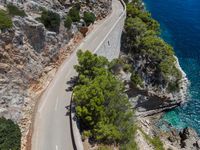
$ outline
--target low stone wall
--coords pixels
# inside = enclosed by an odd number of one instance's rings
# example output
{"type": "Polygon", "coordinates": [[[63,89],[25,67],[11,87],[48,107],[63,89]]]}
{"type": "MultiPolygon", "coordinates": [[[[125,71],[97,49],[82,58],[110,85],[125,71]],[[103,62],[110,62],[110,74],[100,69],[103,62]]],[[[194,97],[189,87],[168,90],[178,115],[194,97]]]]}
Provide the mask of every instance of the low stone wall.
{"type": "MultiPolygon", "coordinates": [[[[119,56],[121,44],[121,36],[124,25],[124,24],[126,17],[126,5],[123,0],[120,0],[124,8],[124,11],[116,22],[99,45],[95,50],[94,53],[96,53],[98,55],[104,56],[109,60],[111,60],[115,58],[118,58],[119,56]]],[[[72,100],[73,98],[73,93],[70,105],[70,123],[71,133],[74,150],[84,150],[81,137],[79,130],[79,126],[76,118],[75,111],[75,107],[72,100]]]]}
{"type": "Polygon", "coordinates": [[[84,150],[81,137],[79,129],[78,123],[75,112],[75,106],[72,101],[73,97],[73,93],[72,96],[70,107],[70,124],[71,136],[72,142],[74,149],[75,150],[84,150]]]}

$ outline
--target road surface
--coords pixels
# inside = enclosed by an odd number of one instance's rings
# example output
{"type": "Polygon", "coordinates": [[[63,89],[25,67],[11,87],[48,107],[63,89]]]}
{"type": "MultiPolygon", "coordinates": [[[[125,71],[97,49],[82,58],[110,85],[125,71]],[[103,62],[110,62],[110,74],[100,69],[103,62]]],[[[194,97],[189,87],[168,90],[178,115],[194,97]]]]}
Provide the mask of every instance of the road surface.
{"type": "Polygon", "coordinates": [[[113,0],[112,5],[112,13],[103,21],[95,26],[94,30],[87,36],[76,50],[60,67],[54,78],[42,96],[39,102],[37,111],[35,115],[34,128],[32,139],[32,150],[73,150],[70,128],[70,122],[69,117],[70,116],[66,115],[67,111],[66,106],[69,106],[72,92],[66,90],[70,85],[66,84],[70,79],[76,75],[76,73],[73,67],[77,63],[77,59],[76,54],[77,50],[81,49],[94,51],[104,39],[106,35],[116,22],[121,14],[124,12],[123,7],[121,3],[117,0],[113,0]]]}

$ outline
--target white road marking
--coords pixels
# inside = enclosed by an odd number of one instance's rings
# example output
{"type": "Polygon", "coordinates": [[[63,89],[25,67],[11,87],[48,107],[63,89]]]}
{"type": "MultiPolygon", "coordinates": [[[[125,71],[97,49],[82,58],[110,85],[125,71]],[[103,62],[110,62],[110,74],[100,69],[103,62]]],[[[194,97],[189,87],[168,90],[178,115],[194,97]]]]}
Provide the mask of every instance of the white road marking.
{"type": "Polygon", "coordinates": [[[57,107],[59,100],[58,96],[56,99],[55,111],[57,111],[57,107]]]}
{"type": "MultiPolygon", "coordinates": [[[[46,139],[45,134],[46,131],[50,132],[50,134],[55,133],[53,132],[51,133],[51,129],[49,130],[42,131],[42,127],[44,126],[48,128],[48,122],[52,121],[51,115],[49,118],[49,113],[47,113],[49,108],[49,106],[47,110],[46,106],[49,105],[50,105],[50,109],[54,109],[56,105],[56,96],[59,95],[59,102],[61,102],[66,99],[60,96],[64,92],[65,92],[66,96],[66,98],[70,98],[66,101],[70,102],[69,101],[71,97],[71,91],[66,93],[65,91],[64,91],[66,86],[63,85],[61,89],[60,85],[67,81],[68,79],[69,81],[71,76],[77,75],[73,69],[72,65],[77,63],[76,56],[76,52],[82,47],[78,47],[72,54],[69,59],[66,59],[62,66],[61,70],[58,70],[58,71],[55,76],[54,79],[47,89],[42,98],[41,97],[42,101],[38,111],[42,111],[37,114],[38,117],[41,112],[41,114],[44,120],[36,122],[38,123],[33,126],[39,126],[39,128],[36,128],[39,132],[35,134],[37,134],[39,133],[39,135],[33,135],[35,136],[32,141],[39,141],[37,142],[33,142],[32,149],[37,150],[38,150],[42,147],[39,146],[43,146],[41,142],[43,141],[46,142],[44,146],[48,145],[48,136],[46,139]],[[57,92],[56,94],[54,90],[58,87],[61,91],[55,91],[57,92]],[[66,80],[64,82],[63,79],[65,76],[66,78],[66,80]],[[35,143],[37,146],[37,143],[39,147],[35,147],[35,143]],[[70,69],[71,68],[73,70],[67,70],[68,68],[70,69]],[[68,74],[67,76],[68,72],[70,72],[69,77],[68,74]],[[40,132],[42,135],[44,136],[40,136],[40,132]],[[44,118],[43,115],[46,115],[44,118]],[[62,79],[62,81],[59,80],[62,79]],[[41,126],[41,130],[40,128],[41,126]]],[[[98,35],[98,34],[106,23],[108,21],[107,20],[111,20],[113,22],[110,18],[106,20],[106,22],[97,26],[97,28],[91,32],[93,34],[89,34],[88,39],[83,43],[79,46],[84,46],[81,48],[88,47],[86,46],[91,44],[89,43],[92,37],[97,37],[94,35],[98,35]]],[[[65,145],[72,147],[72,144],[69,142],[64,142],[60,144],[67,146],[65,145]]],[[[61,147],[61,145],[57,145],[55,144],[53,149],[59,150],[61,147]]],[[[59,131],[61,130],[61,132],[63,128],[56,128],[57,131],[54,131],[60,133],[59,131]]],[[[59,109],[59,107],[61,104],[62,103],[58,103],[57,109],[59,109]]],[[[57,111],[57,115],[59,115],[60,111],[57,111]]],[[[62,123],[66,123],[64,118],[62,123]]],[[[97,45],[99,44],[95,43],[93,44],[97,45]]],[[[111,14],[115,14],[115,12],[114,12],[111,14]]],[[[62,117],[62,115],[61,115],[58,117],[62,117]]],[[[116,10],[117,11],[118,11],[117,7],[116,10]]],[[[65,83],[64,83],[65,85],[67,84],[65,83]]],[[[53,111],[50,112],[53,113],[53,111]]],[[[64,136],[63,140],[65,138],[64,136]]]]}
{"type": "Polygon", "coordinates": [[[126,12],[122,13],[118,19],[109,31],[108,33],[107,31],[107,33],[103,40],[101,41],[93,52],[94,53],[96,53],[99,49],[102,44],[103,46],[103,44],[110,34],[120,21],[123,17],[125,13],[126,12]]]}
{"type": "MultiPolygon", "coordinates": [[[[48,91],[48,92],[45,97],[46,97],[39,108],[39,112],[41,112],[41,111],[44,107],[46,103],[49,96],[50,91],[48,91]]],[[[65,79],[67,79],[67,78],[70,74],[72,72],[68,71],[67,76],[66,74],[65,79]]],[[[54,80],[52,87],[54,87],[56,83],[57,79],[55,82],[54,80]]],[[[63,66],[63,68],[64,68],[64,67],[63,66]]]]}

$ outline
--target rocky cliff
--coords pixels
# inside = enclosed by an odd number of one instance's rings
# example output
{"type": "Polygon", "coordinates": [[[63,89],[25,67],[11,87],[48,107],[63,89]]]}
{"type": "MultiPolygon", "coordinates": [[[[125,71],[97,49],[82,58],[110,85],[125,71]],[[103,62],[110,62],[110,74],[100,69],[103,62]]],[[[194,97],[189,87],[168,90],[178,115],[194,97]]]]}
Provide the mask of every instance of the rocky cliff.
{"type": "Polygon", "coordinates": [[[79,2],[66,0],[0,0],[0,9],[6,11],[9,4],[20,10],[26,14],[22,16],[18,15],[10,15],[12,20],[13,28],[5,29],[1,29],[0,36],[0,110],[0,115],[11,119],[20,124],[23,136],[27,134],[31,119],[30,117],[34,109],[37,97],[48,84],[60,63],[69,55],[84,36],[80,32],[83,27],[88,30],[83,19],[72,23],[71,27],[68,30],[64,25],[65,18],[71,8],[75,6],[79,6],[81,19],[85,11],[92,12],[95,14],[97,20],[105,18],[111,11],[111,0],[84,0],[79,2]],[[42,22],[38,19],[41,15],[43,10],[44,10],[58,14],[61,21],[58,31],[56,32],[48,30],[42,22]]]}
{"type": "Polygon", "coordinates": [[[144,115],[142,116],[151,115],[169,109],[176,107],[184,102],[187,90],[188,81],[185,74],[181,68],[179,64],[178,60],[175,55],[173,48],[162,39],[160,37],[160,27],[158,22],[151,17],[150,13],[145,10],[142,2],[140,0],[136,2],[134,1],[128,4],[127,5],[127,18],[125,22],[124,32],[122,36],[122,48],[121,59],[124,65],[129,65],[129,71],[126,67],[126,73],[121,73],[126,76],[128,71],[129,76],[126,77],[126,82],[128,86],[127,92],[131,101],[133,102],[133,107],[135,107],[137,111],[136,115],[144,115]]]}

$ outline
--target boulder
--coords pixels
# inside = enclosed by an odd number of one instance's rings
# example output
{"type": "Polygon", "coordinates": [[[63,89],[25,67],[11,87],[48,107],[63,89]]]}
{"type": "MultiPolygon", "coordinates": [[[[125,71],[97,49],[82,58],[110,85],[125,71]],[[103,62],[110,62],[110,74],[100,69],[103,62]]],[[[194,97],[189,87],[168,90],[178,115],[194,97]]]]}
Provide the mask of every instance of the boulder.
{"type": "Polygon", "coordinates": [[[192,150],[194,149],[198,149],[199,145],[198,144],[199,140],[200,140],[195,130],[191,128],[186,127],[186,129],[185,127],[182,131],[181,130],[179,134],[181,139],[180,142],[181,149],[182,148],[184,148],[192,150]]]}

